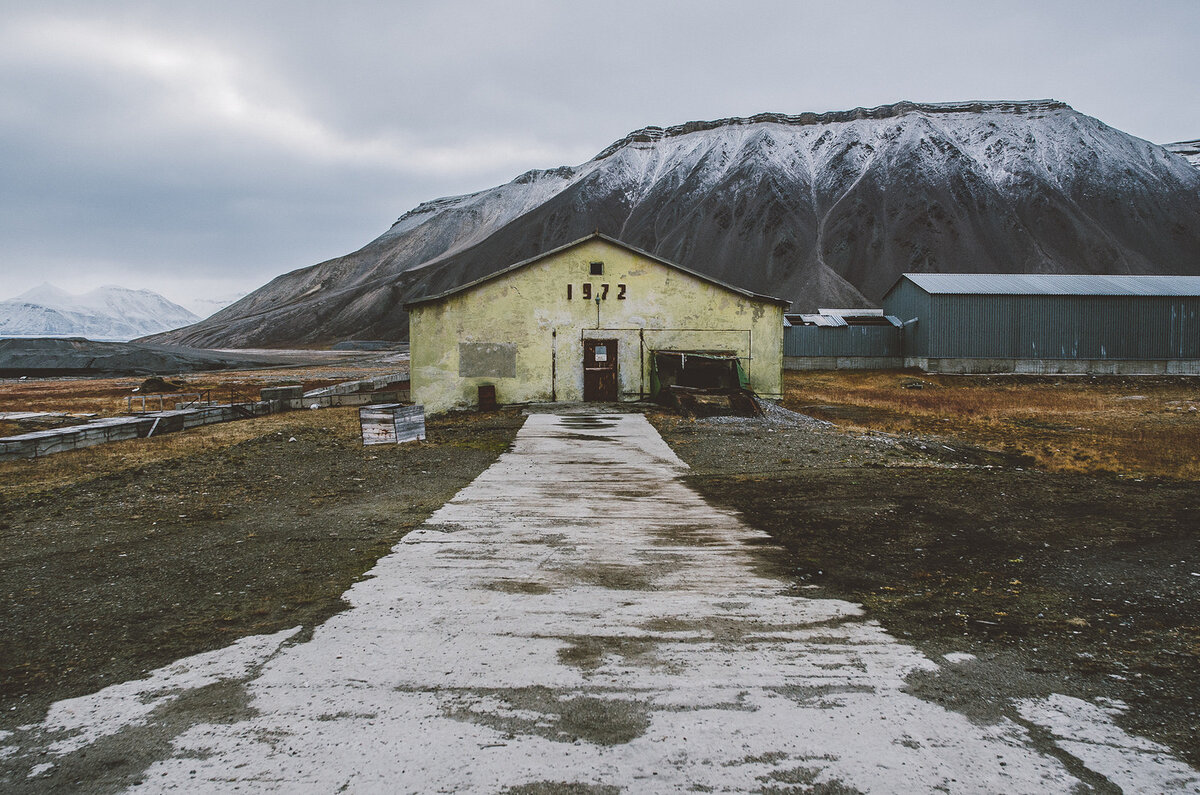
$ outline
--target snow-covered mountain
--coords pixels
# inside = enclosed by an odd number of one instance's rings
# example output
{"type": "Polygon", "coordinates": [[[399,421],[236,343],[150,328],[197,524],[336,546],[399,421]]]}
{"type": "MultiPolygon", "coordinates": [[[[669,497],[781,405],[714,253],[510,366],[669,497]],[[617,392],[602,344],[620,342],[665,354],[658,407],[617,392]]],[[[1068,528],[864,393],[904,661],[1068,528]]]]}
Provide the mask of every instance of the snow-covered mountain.
{"type": "Polygon", "coordinates": [[[796,309],[871,305],[905,271],[1200,274],[1200,172],[1181,156],[1108,126],[1057,101],[1040,101],[894,105],[821,114],[771,114],[637,130],[579,166],[532,171],[490,190],[427,202],[406,213],[384,235],[349,255],[286,274],[202,322],[156,339],[208,346],[283,346],[351,338],[402,339],[408,335],[404,301],[447,289],[597,231],[739,286],[794,300],[796,309]]]}
{"type": "Polygon", "coordinates": [[[73,295],[50,284],[42,284],[12,299],[0,302],[0,336],[78,336],[106,340],[126,340],[195,323],[199,318],[188,310],[149,290],[135,290],[114,286],[104,286],[80,295],[73,295]]]}
{"type": "Polygon", "coordinates": [[[1194,166],[1200,169],[1200,140],[1193,140],[1169,144],[1165,144],[1164,148],[1187,159],[1194,166]]]}

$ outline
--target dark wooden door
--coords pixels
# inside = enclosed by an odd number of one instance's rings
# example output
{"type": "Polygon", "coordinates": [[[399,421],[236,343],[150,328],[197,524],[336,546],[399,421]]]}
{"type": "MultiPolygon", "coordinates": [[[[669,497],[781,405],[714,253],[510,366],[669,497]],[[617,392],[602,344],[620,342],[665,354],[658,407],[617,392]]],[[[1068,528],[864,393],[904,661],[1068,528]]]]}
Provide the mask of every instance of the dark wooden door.
{"type": "Polygon", "coordinates": [[[617,398],[617,339],[585,339],[584,344],[584,402],[615,402],[617,398]]]}

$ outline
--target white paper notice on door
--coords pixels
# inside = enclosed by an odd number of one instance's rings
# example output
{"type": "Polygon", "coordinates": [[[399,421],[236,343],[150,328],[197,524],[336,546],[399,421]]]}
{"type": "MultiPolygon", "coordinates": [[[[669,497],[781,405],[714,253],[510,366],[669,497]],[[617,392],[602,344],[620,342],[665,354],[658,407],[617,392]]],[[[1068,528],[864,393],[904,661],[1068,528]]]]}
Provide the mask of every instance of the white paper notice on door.
{"type": "Polygon", "coordinates": [[[598,362],[607,361],[607,351],[606,346],[595,346],[595,360],[598,362]]]}

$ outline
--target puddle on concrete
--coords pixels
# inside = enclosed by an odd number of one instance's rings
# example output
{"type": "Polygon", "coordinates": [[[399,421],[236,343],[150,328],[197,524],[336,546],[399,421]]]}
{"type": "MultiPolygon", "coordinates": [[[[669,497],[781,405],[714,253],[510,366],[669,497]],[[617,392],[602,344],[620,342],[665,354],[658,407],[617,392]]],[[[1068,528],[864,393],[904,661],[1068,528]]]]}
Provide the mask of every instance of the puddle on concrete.
{"type": "Polygon", "coordinates": [[[607,494],[613,498],[638,499],[656,496],[660,491],[652,486],[646,486],[642,487],[625,484],[620,484],[612,488],[607,494]]]}
{"type": "Polygon", "coordinates": [[[643,666],[660,665],[653,657],[653,651],[659,643],[658,639],[646,637],[610,636],[571,636],[559,638],[568,645],[558,651],[559,662],[585,670],[592,670],[601,666],[607,657],[618,657],[627,663],[634,662],[643,666]]]}
{"type": "MultiPolygon", "coordinates": [[[[527,545],[541,545],[551,547],[574,547],[574,543],[569,543],[567,535],[562,533],[544,533],[534,537],[513,539],[511,543],[527,545]]],[[[559,524],[572,524],[568,520],[560,519],[559,524]]]]}
{"type": "Polygon", "coordinates": [[[622,792],[621,787],[562,781],[540,781],[503,789],[502,794],[507,795],[618,795],[622,792]]]}
{"type": "Polygon", "coordinates": [[[443,702],[442,711],[448,718],[484,725],[510,737],[518,735],[536,735],[555,742],[572,743],[580,740],[597,745],[611,746],[627,743],[642,735],[650,725],[650,708],[646,703],[619,699],[608,699],[557,690],[542,686],[502,689],[468,689],[455,692],[443,702]]]}
{"type": "Polygon", "coordinates": [[[845,684],[812,686],[789,685],[769,687],[766,689],[785,697],[794,702],[810,708],[827,709],[840,709],[843,705],[836,697],[840,695],[851,694],[872,693],[876,692],[874,687],[865,685],[845,684]]]}
{"type": "Polygon", "coordinates": [[[490,590],[507,593],[531,595],[545,595],[553,592],[554,588],[545,583],[526,580],[499,579],[488,582],[481,583],[480,587],[490,590]]]}
{"type": "Polygon", "coordinates": [[[595,441],[600,442],[614,442],[619,441],[612,437],[600,434],[589,434],[574,432],[560,434],[555,438],[561,438],[575,440],[579,440],[591,442],[595,441]]]}
{"type": "Polygon", "coordinates": [[[748,636],[763,637],[791,633],[818,628],[842,626],[847,620],[845,616],[818,620],[808,623],[775,623],[747,618],[707,615],[702,618],[666,616],[647,620],[639,627],[653,633],[690,634],[719,643],[742,643],[748,636]]]}
{"type": "Polygon", "coordinates": [[[581,584],[597,586],[614,590],[641,591],[656,590],[655,581],[661,572],[661,567],[650,565],[631,566],[615,564],[594,563],[586,565],[555,568],[560,572],[581,584]]]}
{"type": "Polygon", "coordinates": [[[777,770],[756,779],[765,785],[760,791],[764,793],[820,793],[824,795],[862,795],[862,791],[844,784],[838,779],[819,783],[818,778],[824,771],[820,768],[815,768],[802,766],[784,770],[777,770]]]}
{"type": "Polygon", "coordinates": [[[560,424],[568,428],[595,429],[611,428],[617,424],[617,418],[591,415],[585,415],[581,416],[565,416],[560,418],[560,424]]]}
{"type": "Polygon", "coordinates": [[[655,536],[653,543],[657,546],[679,546],[684,547],[707,546],[731,546],[729,538],[711,532],[711,525],[685,525],[655,524],[650,528],[655,536]]]}

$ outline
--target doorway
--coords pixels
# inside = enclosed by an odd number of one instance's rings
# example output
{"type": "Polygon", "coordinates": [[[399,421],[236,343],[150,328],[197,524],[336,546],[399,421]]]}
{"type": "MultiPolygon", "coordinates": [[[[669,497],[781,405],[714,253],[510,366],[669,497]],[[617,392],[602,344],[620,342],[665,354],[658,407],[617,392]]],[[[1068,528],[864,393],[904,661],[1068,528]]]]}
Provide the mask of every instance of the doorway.
{"type": "Polygon", "coordinates": [[[584,372],[584,391],[583,398],[585,402],[617,402],[617,339],[585,339],[583,368],[584,372]]]}

